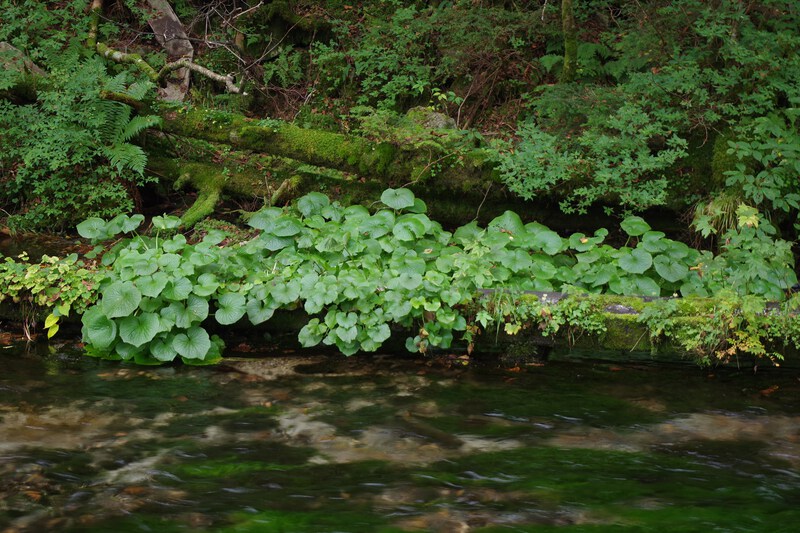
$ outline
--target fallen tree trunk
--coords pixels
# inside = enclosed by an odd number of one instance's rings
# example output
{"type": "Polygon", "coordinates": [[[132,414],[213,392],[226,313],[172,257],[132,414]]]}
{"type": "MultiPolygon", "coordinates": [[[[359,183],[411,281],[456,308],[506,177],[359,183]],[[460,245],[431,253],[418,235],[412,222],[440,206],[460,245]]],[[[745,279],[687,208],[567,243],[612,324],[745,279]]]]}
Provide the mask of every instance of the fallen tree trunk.
{"type": "MultiPolygon", "coordinates": [[[[177,145],[172,147],[158,139],[149,142],[148,172],[158,177],[160,181],[177,189],[189,187],[199,192],[196,201],[182,217],[184,227],[189,227],[206,216],[211,215],[218,199],[226,195],[243,200],[255,200],[254,209],[269,204],[281,205],[308,192],[324,190],[330,197],[346,205],[355,204],[369,205],[378,201],[383,191],[393,183],[387,178],[365,176],[278,155],[232,150],[229,145],[192,146],[198,143],[187,136],[176,139],[177,145]]],[[[546,219],[557,228],[573,222],[571,218],[563,217],[554,223],[552,211],[545,205],[524,203],[488,181],[472,189],[463,189],[455,172],[452,181],[442,180],[439,175],[409,186],[417,196],[428,200],[428,211],[432,217],[446,225],[459,225],[476,218],[487,221],[507,210],[515,210],[530,218],[546,219]]],[[[337,134],[307,130],[319,134],[343,137],[337,134]]],[[[355,142],[365,142],[362,138],[355,142]]]]}
{"type": "MultiPolygon", "coordinates": [[[[344,203],[370,203],[376,201],[385,188],[408,186],[421,198],[436,199],[429,204],[430,212],[444,223],[463,223],[475,218],[486,205],[486,215],[497,214],[506,209],[545,214],[547,206],[526,204],[509,194],[497,180],[497,175],[487,153],[479,149],[419,147],[374,141],[361,137],[305,128],[275,120],[252,120],[239,115],[199,109],[172,109],[162,113],[162,131],[186,140],[202,140],[233,148],[244,154],[236,157],[241,162],[257,155],[272,157],[267,164],[255,162],[279,177],[278,183],[285,179],[292,179],[292,190],[298,195],[315,190],[325,190],[344,203]]],[[[224,178],[220,173],[223,164],[216,163],[219,189],[234,194],[264,196],[263,175],[260,181],[240,172],[226,172],[224,178]]],[[[199,189],[214,187],[206,172],[204,177],[184,180],[199,189]]],[[[171,177],[180,173],[173,169],[171,177]]]]}
{"type": "MultiPolygon", "coordinates": [[[[148,171],[176,190],[189,188],[197,191],[197,198],[190,208],[182,215],[183,226],[189,227],[213,213],[218,200],[224,196],[247,200],[255,200],[255,209],[264,205],[282,205],[294,198],[313,191],[327,190],[331,197],[347,205],[357,203],[368,205],[378,201],[385,187],[380,181],[368,181],[352,175],[280,157],[251,154],[253,161],[228,166],[223,162],[209,162],[182,160],[173,157],[151,156],[148,165],[148,171]]],[[[436,219],[451,224],[458,224],[475,217],[479,203],[465,202],[463,197],[445,196],[431,203],[429,211],[436,219]]],[[[516,207],[510,203],[493,203],[486,207],[483,218],[490,219],[509,208],[516,207]]]]}
{"type": "Polygon", "coordinates": [[[456,147],[449,149],[417,148],[384,142],[376,142],[360,137],[326,131],[302,128],[293,124],[270,120],[252,120],[239,115],[196,109],[170,110],[163,114],[163,132],[231,145],[236,148],[286,157],[315,165],[380,179],[390,186],[423,181],[435,175],[437,181],[457,178],[461,189],[468,191],[476,187],[480,188],[495,180],[494,166],[485,152],[478,149],[466,150],[456,147]]]}

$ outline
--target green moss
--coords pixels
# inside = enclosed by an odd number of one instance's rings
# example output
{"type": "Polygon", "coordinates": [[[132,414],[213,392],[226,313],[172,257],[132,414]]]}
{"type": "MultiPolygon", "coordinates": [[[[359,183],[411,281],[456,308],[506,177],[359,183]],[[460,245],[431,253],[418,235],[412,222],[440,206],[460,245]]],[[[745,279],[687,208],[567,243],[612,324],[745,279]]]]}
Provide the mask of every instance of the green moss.
{"type": "Polygon", "coordinates": [[[212,214],[220,198],[221,188],[218,189],[206,188],[200,190],[196,200],[184,214],[181,218],[181,223],[184,228],[191,228],[199,221],[212,214]]]}
{"type": "Polygon", "coordinates": [[[215,111],[181,108],[165,113],[163,130],[180,135],[197,137],[213,142],[230,144],[235,147],[289,158],[309,164],[351,172],[381,180],[384,187],[398,180],[408,181],[430,176],[436,177],[437,190],[472,193],[481,197],[486,187],[485,179],[492,167],[482,151],[479,160],[471,162],[471,152],[453,152],[452,157],[446,157],[429,146],[419,147],[383,142],[375,142],[365,138],[314,129],[308,129],[276,120],[253,121],[239,115],[215,111]]]}
{"type": "Polygon", "coordinates": [[[646,327],[638,322],[638,315],[634,314],[625,314],[603,313],[602,315],[606,328],[606,332],[599,337],[598,343],[601,348],[609,350],[642,351],[646,351],[651,349],[650,338],[646,327]]]}

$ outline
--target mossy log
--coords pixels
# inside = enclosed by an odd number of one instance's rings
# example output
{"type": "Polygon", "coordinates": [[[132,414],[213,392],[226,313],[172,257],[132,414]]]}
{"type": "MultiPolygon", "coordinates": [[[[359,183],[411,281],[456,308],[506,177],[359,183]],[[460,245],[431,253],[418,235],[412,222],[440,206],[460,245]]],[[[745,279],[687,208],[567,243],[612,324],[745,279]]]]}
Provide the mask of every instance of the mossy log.
{"type": "Polygon", "coordinates": [[[375,142],[361,137],[326,131],[302,128],[293,124],[270,120],[252,120],[240,115],[197,109],[181,109],[164,112],[162,129],[169,133],[230,145],[236,148],[286,157],[310,164],[379,179],[389,186],[421,181],[434,177],[439,182],[455,180],[461,189],[482,185],[482,190],[496,178],[493,165],[481,150],[465,151],[461,150],[437,151],[429,148],[419,149],[409,146],[400,146],[387,142],[375,142]]]}
{"type": "MultiPolygon", "coordinates": [[[[311,164],[301,160],[244,150],[232,150],[230,146],[193,140],[187,136],[180,139],[177,147],[168,145],[157,138],[148,138],[148,171],[162,182],[178,189],[187,187],[199,192],[194,204],[182,217],[185,228],[213,213],[217,199],[226,196],[246,201],[254,201],[253,210],[267,204],[282,205],[309,192],[320,191],[346,205],[354,204],[371,205],[379,200],[382,192],[390,185],[384,179],[364,177],[359,174],[311,164]],[[275,195],[283,184],[281,194],[275,195]]],[[[484,224],[507,209],[522,213],[528,218],[548,219],[551,226],[558,228],[575,222],[572,218],[555,216],[546,204],[524,204],[519,199],[506,195],[501,187],[494,185],[486,196],[486,189],[462,190],[459,184],[447,182],[435,178],[409,185],[418,197],[428,200],[428,212],[430,216],[446,225],[458,226],[477,217],[484,224]]]]}

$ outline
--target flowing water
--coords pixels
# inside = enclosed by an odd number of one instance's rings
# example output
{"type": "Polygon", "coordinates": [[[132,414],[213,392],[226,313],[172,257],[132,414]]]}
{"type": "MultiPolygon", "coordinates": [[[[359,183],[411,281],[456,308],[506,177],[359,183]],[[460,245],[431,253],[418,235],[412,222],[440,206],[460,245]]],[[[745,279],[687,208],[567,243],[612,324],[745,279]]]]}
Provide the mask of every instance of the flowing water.
{"type": "Polygon", "coordinates": [[[129,531],[318,532],[761,531],[797,531],[800,526],[800,388],[795,371],[702,370],[692,366],[615,366],[604,363],[551,363],[514,372],[502,369],[461,367],[397,357],[343,358],[292,356],[238,361],[221,368],[133,367],[87,359],[68,346],[56,350],[12,344],[0,350],[0,531],[119,532],[129,531]]]}

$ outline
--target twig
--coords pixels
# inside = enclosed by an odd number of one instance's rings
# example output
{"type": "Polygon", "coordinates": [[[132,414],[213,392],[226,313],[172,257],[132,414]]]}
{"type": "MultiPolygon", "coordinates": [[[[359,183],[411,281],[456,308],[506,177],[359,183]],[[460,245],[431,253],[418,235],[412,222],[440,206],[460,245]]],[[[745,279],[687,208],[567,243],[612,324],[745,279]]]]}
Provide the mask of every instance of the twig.
{"type": "Polygon", "coordinates": [[[474,218],[473,219],[473,220],[477,220],[482,207],[484,204],[492,187],[493,183],[490,182],[485,193],[483,198],[478,207],[474,218]]]}
{"type": "Polygon", "coordinates": [[[291,184],[289,179],[285,179],[278,188],[272,195],[270,199],[270,206],[273,206],[288,189],[291,184]]]}
{"type": "Polygon", "coordinates": [[[241,88],[235,85],[233,76],[229,74],[224,76],[199,65],[186,58],[182,58],[174,62],[166,65],[157,73],[157,78],[160,83],[170,72],[182,68],[186,68],[211,79],[225,84],[226,90],[231,93],[237,94],[241,93],[241,88]]]}

